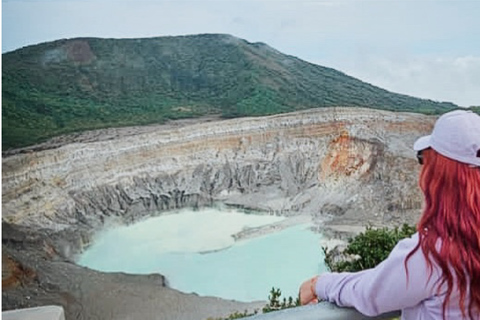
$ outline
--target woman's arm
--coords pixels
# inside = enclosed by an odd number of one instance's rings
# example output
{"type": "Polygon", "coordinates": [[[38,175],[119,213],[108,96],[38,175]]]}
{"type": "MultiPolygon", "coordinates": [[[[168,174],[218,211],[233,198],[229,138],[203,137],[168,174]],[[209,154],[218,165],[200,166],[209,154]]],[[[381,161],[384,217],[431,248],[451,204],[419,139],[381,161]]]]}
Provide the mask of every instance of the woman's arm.
{"type": "Polygon", "coordinates": [[[374,268],[354,273],[326,273],[318,276],[315,286],[315,292],[319,298],[342,306],[354,307],[360,312],[369,316],[373,316],[392,311],[414,306],[424,300],[434,296],[440,273],[434,266],[431,277],[429,268],[421,249],[417,250],[408,261],[408,280],[404,262],[407,255],[414,249],[418,242],[418,235],[416,234],[411,238],[402,240],[394,248],[387,259],[374,268]]]}

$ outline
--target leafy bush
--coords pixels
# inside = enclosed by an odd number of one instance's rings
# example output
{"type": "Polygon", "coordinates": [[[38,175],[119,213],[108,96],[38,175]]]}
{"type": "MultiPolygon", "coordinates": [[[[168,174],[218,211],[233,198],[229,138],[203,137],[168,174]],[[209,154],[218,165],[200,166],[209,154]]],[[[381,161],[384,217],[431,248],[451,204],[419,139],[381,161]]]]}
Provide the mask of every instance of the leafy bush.
{"type": "Polygon", "coordinates": [[[405,224],[400,228],[389,229],[387,228],[375,229],[369,226],[366,231],[349,240],[349,243],[343,253],[356,257],[356,258],[338,262],[334,261],[335,254],[337,253],[333,251],[327,252],[326,248],[323,248],[325,255],[325,263],[330,270],[336,272],[354,272],[375,267],[382,261],[386,259],[394,247],[399,241],[412,235],[416,232],[415,227],[405,224]]]}

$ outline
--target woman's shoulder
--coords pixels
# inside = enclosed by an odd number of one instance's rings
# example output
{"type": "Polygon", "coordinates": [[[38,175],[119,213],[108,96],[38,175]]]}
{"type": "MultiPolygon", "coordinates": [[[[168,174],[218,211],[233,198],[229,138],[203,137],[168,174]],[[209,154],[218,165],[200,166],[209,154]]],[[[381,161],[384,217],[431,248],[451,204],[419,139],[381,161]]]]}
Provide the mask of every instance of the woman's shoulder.
{"type": "MultiPolygon", "coordinates": [[[[429,254],[427,259],[420,245],[420,236],[417,231],[417,233],[413,234],[410,238],[406,238],[398,242],[397,244],[391,252],[389,256],[390,259],[399,261],[401,260],[405,261],[406,265],[416,268],[420,273],[426,270],[429,270],[428,273],[441,274],[441,271],[438,266],[435,260],[431,257],[431,253],[429,254]]],[[[441,243],[441,239],[438,239],[437,244],[437,251],[439,248],[441,243]]]]}
{"type": "Polygon", "coordinates": [[[400,240],[397,244],[392,251],[392,253],[395,252],[407,252],[407,254],[411,252],[419,245],[419,236],[418,232],[414,234],[411,237],[400,240]]]}

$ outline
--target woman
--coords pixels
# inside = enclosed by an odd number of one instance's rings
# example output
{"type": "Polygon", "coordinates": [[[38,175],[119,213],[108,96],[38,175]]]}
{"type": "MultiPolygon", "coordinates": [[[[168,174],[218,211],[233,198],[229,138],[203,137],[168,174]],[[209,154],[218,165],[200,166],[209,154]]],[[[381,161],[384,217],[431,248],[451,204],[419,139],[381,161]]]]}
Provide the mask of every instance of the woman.
{"type": "Polygon", "coordinates": [[[392,251],[387,259],[374,268],[354,273],[326,273],[306,281],[300,286],[300,299],[302,304],[309,304],[321,299],[346,307],[353,307],[365,315],[372,316],[396,310],[402,310],[402,319],[416,320],[427,319],[480,319],[480,116],[470,111],[457,110],[442,115],[435,124],[432,134],[417,140],[414,145],[419,161],[423,165],[420,176],[420,187],[424,193],[425,207],[417,228],[418,232],[408,239],[400,241],[392,251]]]}

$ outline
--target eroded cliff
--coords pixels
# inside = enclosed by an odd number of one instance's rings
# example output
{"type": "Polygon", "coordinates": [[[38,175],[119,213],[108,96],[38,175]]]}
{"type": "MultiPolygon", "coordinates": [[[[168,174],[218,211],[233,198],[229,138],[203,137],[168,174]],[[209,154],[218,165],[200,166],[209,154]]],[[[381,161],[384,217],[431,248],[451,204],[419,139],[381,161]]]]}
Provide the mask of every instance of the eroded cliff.
{"type": "Polygon", "coordinates": [[[415,138],[430,131],[433,119],[419,114],[399,113],[357,108],[329,108],[258,118],[245,118],[166,127],[159,126],[140,134],[122,134],[103,141],[70,143],[57,148],[12,155],[3,159],[3,220],[11,223],[59,230],[73,226],[99,227],[112,216],[127,224],[143,216],[164,210],[189,206],[195,207],[208,205],[216,201],[288,215],[334,216],[343,224],[392,224],[406,221],[414,222],[421,206],[421,198],[417,185],[418,170],[411,147],[415,138]]]}

